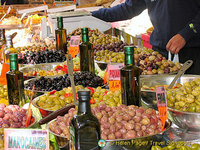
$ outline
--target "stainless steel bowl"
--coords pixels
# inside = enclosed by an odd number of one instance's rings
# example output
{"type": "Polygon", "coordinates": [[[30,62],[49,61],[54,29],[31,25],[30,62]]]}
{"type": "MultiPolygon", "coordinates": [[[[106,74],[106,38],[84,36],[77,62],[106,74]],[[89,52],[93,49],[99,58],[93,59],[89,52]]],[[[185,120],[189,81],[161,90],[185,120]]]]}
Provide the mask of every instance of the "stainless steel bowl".
{"type": "MultiPolygon", "coordinates": [[[[37,72],[41,70],[49,71],[53,69],[58,65],[62,64],[62,62],[58,62],[60,63],[46,63],[31,65],[27,65],[20,68],[19,70],[24,73],[34,72],[37,71],[37,72]]],[[[24,77],[26,80],[29,79],[34,78],[39,76],[24,76],[24,77]]],[[[59,75],[55,75],[51,76],[45,76],[48,77],[52,77],[61,76],[59,75]]]]}
{"type": "MultiPolygon", "coordinates": [[[[156,76],[154,75],[152,76],[141,76],[141,87],[144,87],[142,86],[147,85],[149,87],[155,87],[157,85],[169,85],[172,81],[174,79],[175,75],[160,75],[156,76]]],[[[146,90],[141,90],[141,94],[142,102],[148,107],[149,107],[153,108],[157,110],[156,91],[146,90]]],[[[184,75],[178,79],[177,82],[182,84],[186,82],[188,82],[196,78],[200,78],[200,75],[184,75]]]]}
{"type": "Polygon", "coordinates": [[[188,112],[186,112],[174,109],[168,107],[168,111],[171,116],[173,122],[178,126],[186,131],[191,132],[200,132],[200,113],[188,112]]]}

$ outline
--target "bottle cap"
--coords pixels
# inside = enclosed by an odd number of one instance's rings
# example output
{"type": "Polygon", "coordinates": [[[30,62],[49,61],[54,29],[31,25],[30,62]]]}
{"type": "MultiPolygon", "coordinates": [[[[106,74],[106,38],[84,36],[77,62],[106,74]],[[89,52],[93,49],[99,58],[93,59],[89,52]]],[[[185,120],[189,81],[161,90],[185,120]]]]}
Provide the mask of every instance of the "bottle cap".
{"type": "Polygon", "coordinates": [[[9,55],[10,62],[11,61],[17,61],[18,59],[18,57],[17,53],[13,53],[9,55]]]}
{"type": "Polygon", "coordinates": [[[81,29],[82,33],[83,34],[87,34],[88,32],[88,28],[83,28],[81,29]]]}
{"type": "Polygon", "coordinates": [[[136,47],[132,46],[125,46],[124,49],[124,53],[126,54],[130,54],[130,55],[134,54],[134,48],[136,47]]]}
{"type": "Polygon", "coordinates": [[[63,22],[63,17],[57,17],[57,21],[59,22],[63,22]]]}
{"type": "Polygon", "coordinates": [[[82,89],[78,91],[79,102],[80,101],[87,101],[89,99],[90,101],[90,90],[84,89],[82,89]]]}

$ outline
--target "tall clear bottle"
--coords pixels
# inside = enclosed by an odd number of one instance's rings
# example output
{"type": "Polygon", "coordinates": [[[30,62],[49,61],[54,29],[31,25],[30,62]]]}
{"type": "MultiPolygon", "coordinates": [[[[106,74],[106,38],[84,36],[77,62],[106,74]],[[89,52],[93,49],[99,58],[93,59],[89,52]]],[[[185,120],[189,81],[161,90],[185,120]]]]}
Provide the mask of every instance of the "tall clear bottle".
{"type": "Polygon", "coordinates": [[[6,43],[5,34],[5,29],[0,29],[0,62],[3,62],[3,51],[5,47],[6,43]]]}
{"type": "Polygon", "coordinates": [[[23,73],[19,71],[18,66],[18,55],[15,53],[9,55],[10,63],[10,70],[6,75],[7,80],[8,94],[9,104],[17,105],[22,106],[25,104],[24,91],[24,84],[23,73]]]}
{"type": "Polygon", "coordinates": [[[10,63],[9,56],[10,54],[17,53],[17,50],[13,47],[12,36],[10,35],[11,36],[7,36],[6,39],[6,47],[4,48],[3,55],[3,62],[6,63],[10,63]]]}
{"type": "Polygon", "coordinates": [[[94,62],[94,54],[93,45],[89,42],[88,29],[89,28],[83,28],[81,29],[82,33],[82,44],[81,42],[79,46],[80,50],[80,70],[83,71],[88,71],[92,73],[95,73],[94,62]]]}
{"type": "Polygon", "coordinates": [[[67,52],[67,33],[66,29],[63,28],[63,18],[61,17],[57,17],[57,27],[55,31],[56,48],[56,50],[63,50],[66,54],[67,52]]]}
{"type": "Polygon", "coordinates": [[[122,103],[126,105],[134,105],[139,106],[141,105],[141,101],[140,84],[140,72],[139,68],[135,66],[134,59],[134,47],[132,46],[126,46],[124,47],[125,59],[125,65],[120,71],[121,88],[122,96],[122,103]]]}
{"type": "Polygon", "coordinates": [[[100,124],[97,118],[92,114],[90,104],[90,91],[86,90],[79,90],[78,93],[79,100],[78,107],[78,111],[77,115],[74,116],[70,124],[69,130],[70,134],[70,149],[73,150],[99,150],[98,142],[100,139],[100,124]]]}

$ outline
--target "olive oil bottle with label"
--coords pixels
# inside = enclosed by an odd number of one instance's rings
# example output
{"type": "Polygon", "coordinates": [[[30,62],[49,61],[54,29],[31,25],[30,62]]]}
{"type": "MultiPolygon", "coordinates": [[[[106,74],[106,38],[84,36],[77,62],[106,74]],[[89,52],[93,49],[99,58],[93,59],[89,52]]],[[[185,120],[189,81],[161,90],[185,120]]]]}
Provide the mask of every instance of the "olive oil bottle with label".
{"type": "Polygon", "coordinates": [[[100,139],[100,124],[97,118],[92,114],[90,104],[90,91],[88,90],[79,90],[78,93],[79,102],[78,105],[78,111],[77,115],[74,116],[70,124],[69,130],[70,134],[70,149],[73,150],[100,150],[100,147],[98,146],[98,142],[100,139]]]}
{"type": "Polygon", "coordinates": [[[81,42],[79,46],[80,50],[80,70],[83,71],[88,71],[94,74],[95,73],[94,60],[94,54],[93,45],[89,42],[88,29],[89,28],[83,28],[81,29],[82,33],[82,44],[81,42]]]}
{"type": "Polygon", "coordinates": [[[22,106],[25,104],[24,89],[24,84],[23,73],[18,70],[18,55],[15,53],[9,55],[10,63],[10,70],[6,75],[7,80],[8,94],[9,104],[17,105],[22,106]]]}
{"type": "Polygon", "coordinates": [[[140,84],[140,72],[139,68],[135,66],[134,57],[134,47],[132,46],[126,46],[124,47],[125,59],[125,63],[124,67],[120,70],[121,90],[122,94],[122,103],[126,105],[134,105],[139,106],[141,105],[141,101],[140,84]]]}

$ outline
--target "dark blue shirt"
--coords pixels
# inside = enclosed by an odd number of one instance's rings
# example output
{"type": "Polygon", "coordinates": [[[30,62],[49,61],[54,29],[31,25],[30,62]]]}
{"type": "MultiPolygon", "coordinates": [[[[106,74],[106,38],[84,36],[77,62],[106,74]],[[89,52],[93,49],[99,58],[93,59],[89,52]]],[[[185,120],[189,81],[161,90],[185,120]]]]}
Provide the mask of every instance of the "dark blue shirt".
{"type": "Polygon", "coordinates": [[[156,46],[160,48],[165,49],[168,42],[173,36],[179,33],[187,42],[185,47],[200,47],[200,4],[198,4],[198,0],[126,0],[126,2],[122,4],[116,6],[112,8],[104,8],[97,11],[92,12],[92,15],[96,17],[105,21],[110,22],[125,20],[130,19],[135,16],[139,15],[143,10],[147,8],[151,20],[154,27],[154,30],[150,38],[150,43],[154,46],[156,46]]]}

